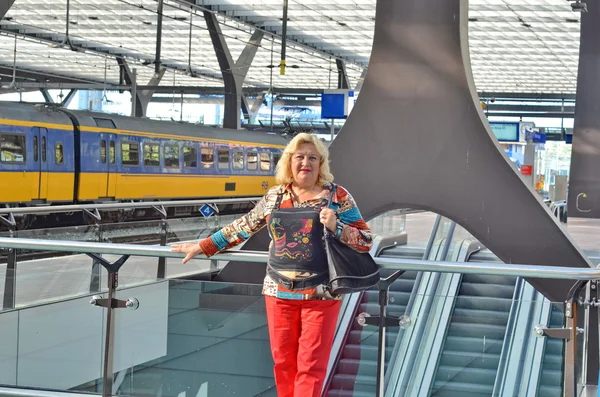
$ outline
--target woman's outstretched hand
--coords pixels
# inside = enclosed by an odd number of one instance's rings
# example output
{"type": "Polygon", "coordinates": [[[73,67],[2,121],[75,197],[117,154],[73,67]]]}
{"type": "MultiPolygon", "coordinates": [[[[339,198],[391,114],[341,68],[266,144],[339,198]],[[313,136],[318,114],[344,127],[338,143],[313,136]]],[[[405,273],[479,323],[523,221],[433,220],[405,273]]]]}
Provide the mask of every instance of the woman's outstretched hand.
{"type": "Polygon", "coordinates": [[[182,262],[183,264],[187,263],[191,259],[200,254],[204,254],[198,243],[186,243],[182,244],[175,244],[170,247],[173,252],[178,252],[185,253],[186,255],[182,262]]]}

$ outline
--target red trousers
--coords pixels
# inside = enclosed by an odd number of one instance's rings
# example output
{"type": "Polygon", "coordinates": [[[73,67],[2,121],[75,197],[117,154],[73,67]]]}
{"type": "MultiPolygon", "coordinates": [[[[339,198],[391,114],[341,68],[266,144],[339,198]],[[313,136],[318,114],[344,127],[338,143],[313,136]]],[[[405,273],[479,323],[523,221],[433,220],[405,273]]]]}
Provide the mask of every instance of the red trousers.
{"type": "Polygon", "coordinates": [[[274,364],[274,374],[278,397],[320,397],[327,370],[328,362],[336,327],[341,301],[329,300],[289,300],[265,296],[270,342],[274,364]]]}

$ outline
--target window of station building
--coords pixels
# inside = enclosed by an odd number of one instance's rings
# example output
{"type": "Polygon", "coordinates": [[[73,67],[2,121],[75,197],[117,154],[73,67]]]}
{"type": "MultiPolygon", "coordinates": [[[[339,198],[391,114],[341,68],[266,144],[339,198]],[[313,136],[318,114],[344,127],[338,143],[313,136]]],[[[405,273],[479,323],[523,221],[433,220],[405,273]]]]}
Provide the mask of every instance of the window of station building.
{"type": "Polygon", "coordinates": [[[64,163],[64,148],[62,143],[59,143],[55,144],[55,161],[56,165],[63,165],[64,163]]]}
{"type": "Polygon", "coordinates": [[[189,168],[197,168],[197,149],[193,147],[183,147],[184,163],[184,167],[189,168]]]}
{"type": "Polygon", "coordinates": [[[33,148],[34,160],[36,163],[39,159],[39,154],[38,137],[36,136],[34,136],[33,143],[33,148]]]}
{"type": "Polygon", "coordinates": [[[282,156],[281,152],[274,152],[273,155],[273,162],[275,167],[276,167],[278,163],[282,156]]]}
{"type": "Polygon", "coordinates": [[[149,167],[160,167],[160,146],[157,144],[144,144],[143,149],[144,162],[144,166],[149,167]]]}
{"type": "Polygon", "coordinates": [[[230,153],[228,149],[219,149],[218,152],[218,169],[229,169],[230,165],[229,166],[229,161],[230,153]]]}
{"type": "Polygon", "coordinates": [[[26,157],[26,141],[24,135],[8,134],[0,134],[0,161],[4,163],[14,163],[21,164],[25,163],[26,157]]]}
{"type": "Polygon", "coordinates": [[[132,142],[121,142],[121,161],[122,165],[129,166],[135,166],[139,165],[139,144],[132,142]]]}
{"type": "Polygon", "coordinates": [[[250,170],[257,170],[258,168],[258,153],[253,151],[247,153],[247,169],[250,170]]]}
{"type": "Polygon", "coordinates": [[[212,169],[214,166],[214,149],[212,148],[201,148],[201,158],[202,168],[205,169],[212,169]]]}
{"type": "Polygon", "coordinates": [[[164,148],[164,163],[165,167],[178,168],[179,166],[179,147],[174,145],[165,145],[164,148]]]}
{"type": "Polygon", "coordinates": [[[243,170],[244,168],[244,155],[243,151],[234,150],[233,155],[233,169],[236,170],[243,170]]]}
{"type": "Polygon", "coordinates": [[[262,152],[260,153],[261,171],[269,171],[271,168],[270,156],[270,152],[262,152]]]}
{"type": "Polygon", "coordinates": [[[107,150],[106,140],[102,140],[101,142],[100,155],[101,159],[101,163],[105,164],[107,159],[106,153],[107,155],[107,150]]]}
{"type": "Polygon", "coordinates": [[[115,142],[111,140],[109,148],[109,160],[110,164],[115,164],[115,151],[116,153],[115,146],[115,142]]]}

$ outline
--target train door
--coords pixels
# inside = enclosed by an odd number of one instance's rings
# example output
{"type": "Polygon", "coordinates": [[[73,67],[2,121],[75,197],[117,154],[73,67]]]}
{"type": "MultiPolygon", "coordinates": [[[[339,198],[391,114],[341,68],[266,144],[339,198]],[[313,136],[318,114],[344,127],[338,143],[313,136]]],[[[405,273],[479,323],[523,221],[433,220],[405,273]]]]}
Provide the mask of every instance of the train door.
{"type": "Polygon", "coordinates": [[[116,177],[117,179],[116,170],[116,134],[109,133],[104,135],[106,141],[108,158],[106,164],[106,190],[103,196],[108,197],[116,197],[116,184],[117,186],[116,177]]]}
{"type": "Polygon", "coordinates": [[[46,128],[35,128],[37,133],[34,136],[34,160],[37,160],[39,167],[39,190],[38,199],[44,200],[47,198],[48,188],[48,132],[46,128]]]}

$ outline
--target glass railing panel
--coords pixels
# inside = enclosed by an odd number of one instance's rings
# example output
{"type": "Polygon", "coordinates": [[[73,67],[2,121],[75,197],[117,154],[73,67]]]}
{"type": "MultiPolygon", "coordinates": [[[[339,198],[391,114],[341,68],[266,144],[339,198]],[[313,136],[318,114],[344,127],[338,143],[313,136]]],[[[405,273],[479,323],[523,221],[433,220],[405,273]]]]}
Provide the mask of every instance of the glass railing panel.
{"type": "Polygon", "coordinates": [[[370,219],[367,223],[371,230],[375,234],[396,234],[405,230],[407,212],[406,209],[394,209],[396,210],[391,210],[384,213],[380,214],[374,218],[370,219]]]}
{"type": "MultiPolygon", "coordinates": [[[[106,290],[106,269],[100,268],[100,282],[96,282],[98,270],[93,270],[93,260],[85,255],[75,255],[68,253],[18,250],[16,260],[16,280],[11,287],[15,292],[15,307],[19,307],[82,295],[90,292],[106,290]],[[93,288],[94,283],[100,288],[93,288]]],[[[17,231],[13,237],[25,238],[70,241],[129,243],[159,245],[163,226],[160,220],[126,222],[111,224],[75,226],[59,228],[17,231]]],[[[238,215],[174,219],[166,221],[167,244],[180,241],[196,241],[209,235],[235,219],[238,215]]],[[[157,280],[159,258],[131,257],[120,273],[122,285],[130,285],[136,281],[145,282],[157,280]]],[[[166,259],[165,277],[180,277],[216,269],[226,264],[215,260],[194,260],[183,266],[180,259],[166,259]]],[[[0,293],[4,294],[6,279],[6,266],[0,266],[0,293]]],[[[6,264],[8,256],[8,251],[0,248],[0,264],[6,264]]],[[[10,237],[9,232],[1,232],[0,237],[10,237]]],[[[105,256],[113,262],[119,256],[105,256]]]]}
{"type": "Polygon", "coordinates": [[[97,379],[102,376],[102,346],[104,333],[103,326],[105,311],[101,308],[94,307],[89,304],[90,297],[86,296],[54,303],[32,306],[22,309],[11,310],[0,313],[0,334],[3,339],[0,349],[0,384],[5,387],[34,388],[61,391],[83,391],[81,384],[97,379]]]}
{"type": "Polygon", "coordinates": [[[272,368],[273,364],[270,351],[262,286],[190,281],[176,281],[172,280],[130,288],[120,288],[117,295],[122,299],[133,297],[139,299],[139,308],[135,311],[120,309],[116,312],[114,366],[115,394],[136,395],[160,395],[164,397],[176,397],[184,394],[196,396],[276,396],[272,368]]]}

